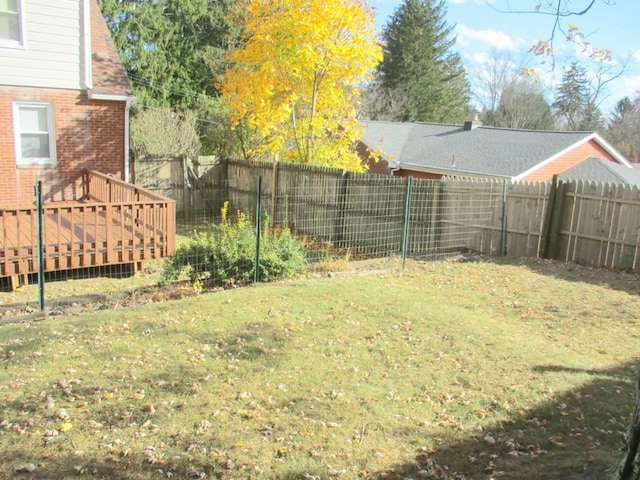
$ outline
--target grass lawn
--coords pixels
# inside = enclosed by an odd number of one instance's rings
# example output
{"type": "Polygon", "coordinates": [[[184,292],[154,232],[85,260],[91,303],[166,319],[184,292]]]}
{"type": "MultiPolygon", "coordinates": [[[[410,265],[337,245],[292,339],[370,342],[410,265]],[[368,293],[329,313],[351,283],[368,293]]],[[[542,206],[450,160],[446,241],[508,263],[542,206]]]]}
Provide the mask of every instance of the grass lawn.
{"type": "Polygon", "coordinates": [[[635,275],[533,260],[525,262],[409,263],[407,270],[304,278],[195,296],[185,299],[0,326],[0,478],[43,478],[394,479],[600,479],[618,458],[624,432],[634,406],[633,382],[640,344],[640,283],[635,275]]]}

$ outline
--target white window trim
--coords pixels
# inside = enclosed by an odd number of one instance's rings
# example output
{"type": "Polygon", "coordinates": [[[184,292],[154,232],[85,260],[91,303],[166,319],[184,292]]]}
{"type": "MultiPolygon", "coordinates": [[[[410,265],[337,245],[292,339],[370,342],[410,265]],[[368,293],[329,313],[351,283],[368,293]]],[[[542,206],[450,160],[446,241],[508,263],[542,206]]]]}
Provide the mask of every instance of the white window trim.
{"type": "Polygon", "coordinates": [[[57,164],[56,152],[54,108],[52,103],[48,102],[17,101],[13,103],[14,131],[15,140],[16,166],[31,166],[36,165],[53,166],[57,164]],[[49,150],[50,156],[45,158],[35,157],[26,159],[22,157],[22,140],[21,136],[22,132],[20,125],[20,107],[39,107],[46,108],[49,140],[49,150]]]}
{"type": "Polygon", "coordinates": [[[5,48],[17,48],[21,49],[26,47],[26,34],[25,21],[24,0],[17,0],[18,23],[19,37],[18,41],[7,39],[0,39],[0,47],[5,48]]]}

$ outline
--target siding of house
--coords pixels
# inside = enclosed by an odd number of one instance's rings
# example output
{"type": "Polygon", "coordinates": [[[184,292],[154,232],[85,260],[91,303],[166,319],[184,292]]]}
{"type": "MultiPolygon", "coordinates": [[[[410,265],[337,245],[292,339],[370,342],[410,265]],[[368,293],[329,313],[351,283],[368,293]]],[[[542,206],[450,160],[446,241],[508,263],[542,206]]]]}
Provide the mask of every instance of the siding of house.
{"type": "Polygon", "coordinates": [[[386,175],[392,175],[391,169],[387,160],[381,158],[377,160],[375,159],[366,145],[361,142],[357,142],[356,148],[358,155],[362,160],[362,164],[366,167],[368,173],[386,175]]]}
{"type": "Polygon", "coordinates": [[[555,174],[559,174],[572,167],[591,156],[604,159],[615,162],[614,158],[594,140],[592,139],[548,163],[527,174],[518,180],[535,182],[551,180],[555,174]]]}
{"type": "Polygon", "coordinates": [[[33,202],[33,187],[38,180],[42,180],[45,200],[76,200],[81,193],[79,183],[81,171],[85,168],[94,169],[123,179],[125,125],[126,105],[122,102],[88,100],[86,91],[0,86],[0,177],[2,184],[0,191],[0,203],[33,202]],[[17,166],[13,121],[13,102],[17,100],[51,102],[54,106],[57,162],[56,166],[17,166]]]}
{"type": "Polygon", "coordinates": [[[24,0],[25,28],[25,48],[0,48],[0,85],[40,86],[49,88],[78,89],[83,87],[84,67],[82,20],[82,0],[24,0]]]}

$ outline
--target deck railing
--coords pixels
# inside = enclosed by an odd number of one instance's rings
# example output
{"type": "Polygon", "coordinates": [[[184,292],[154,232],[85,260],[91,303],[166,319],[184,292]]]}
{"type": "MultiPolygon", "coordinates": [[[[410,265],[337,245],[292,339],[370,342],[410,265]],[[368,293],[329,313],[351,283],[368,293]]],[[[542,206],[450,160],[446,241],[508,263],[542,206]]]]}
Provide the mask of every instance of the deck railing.
{"type": "MultiPolygon", "coordinates": [[[[45,271],[55,271],[120,264],[136,263],[168,256],[174,251],[176,228],[175,202],[142,188],[94,171],[85,171],[83,175],[84,199],[77,202],[46,202],[43,207],[43,239],[45,271]]],[[[0,207],[0,277],[25,275],[37,272],[37,217],[34,205],[23,204],[0,207]]]]}

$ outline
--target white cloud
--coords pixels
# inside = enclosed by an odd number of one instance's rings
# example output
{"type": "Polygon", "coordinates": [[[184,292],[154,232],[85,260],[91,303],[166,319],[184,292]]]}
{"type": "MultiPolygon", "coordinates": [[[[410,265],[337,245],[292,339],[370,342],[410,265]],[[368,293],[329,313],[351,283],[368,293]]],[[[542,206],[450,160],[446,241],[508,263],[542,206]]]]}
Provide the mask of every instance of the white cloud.
{"type": "Polygon", "coordinates": [[[623,78],[623,83],[628,94],[632,98],[640,94],[640,76],[629,76],[623,78]]]}
{"type": "Polygon", "coordinates": [[[478,64],[487,64],[491,61],[491,57],[488,53],[483,51],[484,52],[476,52],[466,56],[471,62],[478,64]]]}
{"type": "Polygon", "coordinates": [[[477,30],[469,28],[464,25],[457,25],[456,27],[457,43],[463,47],[470,47],[475,44],[479,43],[491,46],[497,50],[517,51],[516,44],[513,38],[503,32],[491,29],[477,30]]]}

